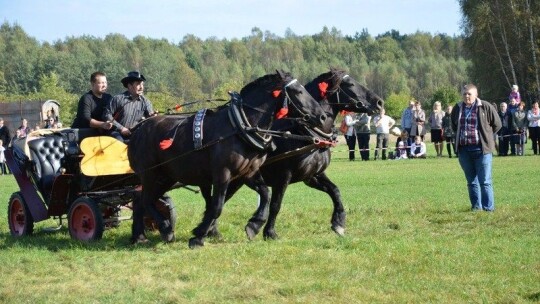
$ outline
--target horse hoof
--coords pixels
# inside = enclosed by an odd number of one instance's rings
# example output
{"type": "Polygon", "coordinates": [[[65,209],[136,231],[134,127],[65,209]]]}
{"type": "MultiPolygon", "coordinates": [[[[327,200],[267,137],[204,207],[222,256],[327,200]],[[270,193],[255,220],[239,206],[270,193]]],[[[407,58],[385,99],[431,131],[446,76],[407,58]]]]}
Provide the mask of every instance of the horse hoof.
{"type": "Polygon", "coordinates": [[[252,240],[255,238],[259,231],[254,227],[252,227],[251,223],[249,223],[245,226],[245,230],[247,238],[251,241],[252,240]]]}
{"type": "Polygon", "coordinates": [[[207,233],[207,237],[210,237],[218,240],[222,240],[223,238],[222,234],[216,229],[212,229],[207,233]]]}
{"type": "Polygon", "coordinates": [[[340,236],[344,236],[345,235],[345,231],[344,227],[340,226],[332,226],[332,230],[337,234],[340,236]]]}
{"type": "Polygon", "coordinates": [[[162,240],[166,243],[170,243],[175,241],[175,235],[173,230],[172,232],[166,233],[162,233],[161,236],[162,240]]]}
{"type": "Polygon", "coordinates": [[[278,239],[278,235],[274,232],[270,233],[265,233],[264,238],[264,240],[276,240],[278,239]]]}
{"type": "Polygon", "coordinates": [[[132,238],[131,240],[131,244],[135,245],[138,244],[144,244],[149,242],[149,241],[144,235],[140,235],[135,238],[132,238]]]}
{"type": "Polygon", "coordinates": [[[194,238],[190,238],[189,243],[189,245],[188,243],[190,249],[194,249],[205,246],[204,245],[204,241],[203,241],[200,239],[193,237],[194,238]]]}

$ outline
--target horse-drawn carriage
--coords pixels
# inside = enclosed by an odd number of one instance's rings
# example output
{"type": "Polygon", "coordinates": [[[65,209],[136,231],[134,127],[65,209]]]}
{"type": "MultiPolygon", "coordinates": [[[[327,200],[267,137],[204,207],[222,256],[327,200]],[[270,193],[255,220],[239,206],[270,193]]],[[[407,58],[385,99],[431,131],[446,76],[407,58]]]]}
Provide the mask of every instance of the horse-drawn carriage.
{"type": "MultiPolygon", "coordinates": [[[[7,163],[21,190],[12,194],[8,206],[8,221],[11,234],[16,237],[33,234],[34,223],[53,218],[58,220],[60,228],[64,220],[67,219],[69,233],[72,238],[85,241],[100,239],[105,228],[115,227],[123,220],[131,218],[123,209],[130,209],[133,201],[140,193],[140,182],[129,166],[126,153],[126,144],[112,137],[100,136],[92,129],[65,129],[53,130],[48,129],[34,131],[25,138],[13,140],[11,147],[5,151],[7,163]]],[[[177,215],[169,198],[157,200],[156,207],[166,218],[174,224],[177,215]]],[[[153,224],[146,220],[147,226],[152,228],[153,224]]]]}
{"type": "MultiPolygon", "coordinates": [[[[350,109],[360,112],[376,113],[384,105],[382,100],[343,72],[333,70],[320,76],[305,87],[287,73],[268,74],[245,86],[240,93],[231,94],[231,102],[213,111],[200,110],[196,115],[178,117],[167,115],[148,118],[133,131],[128,146],[111,137],[90,137],[81,130],[63,130],[48,134],[40,134],[38,139],[28,138],[24,143],[15,143],[7,154],[8,162],[22,191],[14,193],[10,201],[8,213],[11,233],[16,236],[32,233],[34,222],[53,217],[61,219],[67,214],[70,235],[76,239],[87,240],[100,239],[105,226],[113,226],[121,218],[117,215],[121,208],[133,202],[132,242],[146,242],[144,228],[151,217],[166,242],[174,240],[175,212],[172,202],[162,199],[163,195],[177,184],[198,186],[207,205],[201,223],[195,228],[188,244],[192,248],[203,246],[205,237],[218,234],[217,223],[225,202],[245,183],[261,192],[261,205],[245,229],[251,240],[266,221],[264,210],[269,202],[267,185],[281,189],[281,198],[289,182],[305,181],[307,185],[329,193],[334,204],[332,227],[339,235],[344,233],[345,215],[338,188],[323,174],[330,161],[330,152],[326,146],[321,149],[319,137],[331,140],[334,120],[339,110],[350,109]],[[272,177],[265,175],[262,165],[270,154],[273,168],[282,160],[283,172],[295,170],[306,174],[291,174],[295,179],[275,178],[282,183],[272,182],[272,177]],[[284,112],[292,125],[286,128],[271,130],[275,118],[281,118],[284,112]],[[295,142],[275,141],[282,147],[272,144],[274,135],[295,142]],[[314,130],[304,134],[304,127],[314,130]],[[280,155],[271,155],[274,150],[280,155]]],[[[269,225],[265,230],[265,237],[275,238],[274,224],[281,201],[271,197],[269,225]]]]}

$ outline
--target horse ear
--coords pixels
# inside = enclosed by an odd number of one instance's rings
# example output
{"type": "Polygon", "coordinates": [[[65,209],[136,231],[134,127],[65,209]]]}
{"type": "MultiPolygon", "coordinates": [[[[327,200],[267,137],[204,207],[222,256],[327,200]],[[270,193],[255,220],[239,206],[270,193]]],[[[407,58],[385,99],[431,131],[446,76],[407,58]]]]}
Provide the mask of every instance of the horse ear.
{"type": "Polygon", "coordinates": [[[281,78],[283,79],[284,77],[284,72],[285,71],[281,70],[276,69],[276,72],[280,77],[281,78]]]}

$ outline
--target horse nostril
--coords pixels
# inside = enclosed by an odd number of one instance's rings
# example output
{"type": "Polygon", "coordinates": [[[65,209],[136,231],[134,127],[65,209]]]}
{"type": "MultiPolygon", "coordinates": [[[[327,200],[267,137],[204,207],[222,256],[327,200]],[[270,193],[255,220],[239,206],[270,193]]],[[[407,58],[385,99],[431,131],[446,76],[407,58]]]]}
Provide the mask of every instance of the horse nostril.
{"type": "Polygon", "coordinates": [[[355,105],[356,109],[361,109],[363,107],[361,102],[356,102],[355,105]]]}
{"type": "Polygon", "coordinates": [[[380,100],[377,101],[377,106],[382,109],[384,106],[384,101],[380,100]]]}
{"type": "Polygon", "coordinates": [[[310,116],[306,114],[307,115],[305,115],[302,117],[303,121],[308,122],[310,120],[310,116]]]}
{"type": "Polygon", "coordinates": [[[320,118],[321,123],[325,123],[326,119],[327,121],[327,116],[325,114],[321,114],[323,115],[320,115],[319,120],[320,118]]]}

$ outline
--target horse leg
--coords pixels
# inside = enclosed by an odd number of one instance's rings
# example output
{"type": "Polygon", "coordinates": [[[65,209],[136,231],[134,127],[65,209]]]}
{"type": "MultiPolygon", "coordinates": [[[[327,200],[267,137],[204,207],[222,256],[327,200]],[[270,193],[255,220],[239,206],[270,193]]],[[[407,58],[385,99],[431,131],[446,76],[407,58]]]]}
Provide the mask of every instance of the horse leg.
{"type": "Polygon", "coordinates": [[[142,199],[142,193],[136,193],[133,202],[133,209],[132,218],[133,216],[132,225],[132,235],[130,240],[132,244],[143,243],[148,241],[144,232],[145,229],[144,224],[144,205],[142,199]]]}
{"type": "MultiPolygon", "coordinates": [[[[207,209],[209,209],[211,205],[212,199],[212,187],[210,186],[203,186],[205,187],[200,187],[201,193],[202,194],[205,201],[206,210],[207,209]]],[[[213,238],[220,239],[223,237],[222,236],[218,229],[218,224],[216,219],[211,225],[207,234],[207,237],[211,237],[213,238]]]]}
{"type": "Polygon", "coordinates": [[[269,193],[269,188],[266,184],[261,174],[258,172],[253,177],[246,181],[247,186],[255,191],[259,194],[259,203],[258,207],[256,211],[248,222],[245,227],[245,231],[247,236],[249,240],[253,240],[260,230],[265,223],[268,217],[269,193]]]}
{"type": "Polygon", "coordinates": [[[154,182],[154,177],[148,178],[146,182],[143,181],[143,187],[140,199],[136,204],[134,200],[133,224],[132,229],[132,242],[139,242],[139,240],[144,241],[146,238],[144,234],[144,216],[145,212],[152,217],[158,226],[162,239],[166,242],[170,242],[174,241],[174,227],[172,227],[171,222],[163,217],[156,208],[155,203],[161,198],[167,199],[168,197],[164,195],[166,191],[174,183],[158,182],[159,183],[154,182]]]}
{"type": "Polygon", "coordinates": [[[273,185],[272,190],[268,220],[264,228],[263,235],[265,240],[270,239],[276,239],[279,237],[275,231],[275,222],[278,214],[280,210],[282,201],[286,190],[289,184],[290,180],[290,174],[289,177],[285,179],[283,183],[279,185],[273,185]]]}
{"type": "Polygon", "coordinates": [[[334,208],[331,220],[331,227],[334,232],[342,237],[345,233],[346,212],[342,203],[340,192],[337,186],[332,182],[330,180],[324,172],[323,173],[316,175],[304,183],[311,187],[316,189],[327,193],[331,197],[334,207],[334,208]]]}
{"type": "Polygon", "coordinates": [[[189,247],[192,248],[200,247],[204,246],[204,239],[208,234],[217,219],[220,215],[222,211],[224,203],[228,185],[228,181],[221,183],[214,183],[212,196],[209,202],[206,203],[206,209],[204,213],[203,218],[201,222],[193,231],[194,237],[190,238],[189,243],[189,247]]]}

